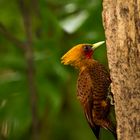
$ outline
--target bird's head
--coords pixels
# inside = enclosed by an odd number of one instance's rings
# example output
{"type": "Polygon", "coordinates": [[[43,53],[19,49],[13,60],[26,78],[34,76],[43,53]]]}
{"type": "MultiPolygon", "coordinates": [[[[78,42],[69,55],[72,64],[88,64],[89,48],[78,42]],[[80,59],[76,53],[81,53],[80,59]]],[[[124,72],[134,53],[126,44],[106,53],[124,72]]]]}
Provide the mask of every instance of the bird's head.
{"type": "Polygon", "coordinates": [[[81,64],[83,60],[87,59],[91,59],[92,57],[92,53],[93,55],[94,50],[104,43],[104,41],[99,42],[94,44],[79,44],[75,46],[71,49],[65,54],[64,55],[63,57],[62,55],[61,62],[65,65],[71,65],[77,67],[81,64]]]}

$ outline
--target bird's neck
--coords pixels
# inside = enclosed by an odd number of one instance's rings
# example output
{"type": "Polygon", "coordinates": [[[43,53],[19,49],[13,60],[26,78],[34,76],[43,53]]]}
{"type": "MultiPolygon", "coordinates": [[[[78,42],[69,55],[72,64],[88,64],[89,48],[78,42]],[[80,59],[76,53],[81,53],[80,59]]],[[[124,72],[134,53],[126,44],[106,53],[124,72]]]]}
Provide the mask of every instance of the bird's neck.
{"type": "Polygon", "coordinates": [[[91,59],[85,59],[77,62],[75,66],[77,68],[81,71],[85,70],[85,69],[91,65],[92,65],[95,60],[94,61],[91,57],[91,59]]]}

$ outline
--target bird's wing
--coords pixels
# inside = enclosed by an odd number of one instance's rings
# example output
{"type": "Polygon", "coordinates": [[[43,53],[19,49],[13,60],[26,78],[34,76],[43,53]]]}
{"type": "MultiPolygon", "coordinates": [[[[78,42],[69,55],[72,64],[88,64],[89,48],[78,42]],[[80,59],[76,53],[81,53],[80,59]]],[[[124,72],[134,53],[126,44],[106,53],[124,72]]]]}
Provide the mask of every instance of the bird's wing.
{"type": "Polygon", "coordinates": [[[92,90],[93,92],[92,87],[93,89],[92,84],[92,82],[90,76],[91,75],[87,72],[82,72],[79,76],[77,84],[77,96],[80,101],[81,102],[84,109],[84,112],[87,120],[89,124],[97,139],[99,139],[100,126],[96,125],[93,120],[92,112],[93,106],[93,100],[92,93],[93,95],[92,90]]]}
{"type": "MultiPolygon", "coordinates": [[[[89,125],[90,125],[91,128],[97,139],[99,139],[100,127],[101,126],[96,125],[93,120],[92,114],[93,102],[92,97],[88,98],[84,106],[84,112],[89,125]]],[[[91,96],[93,95],[88,95],[91,96]]]]}

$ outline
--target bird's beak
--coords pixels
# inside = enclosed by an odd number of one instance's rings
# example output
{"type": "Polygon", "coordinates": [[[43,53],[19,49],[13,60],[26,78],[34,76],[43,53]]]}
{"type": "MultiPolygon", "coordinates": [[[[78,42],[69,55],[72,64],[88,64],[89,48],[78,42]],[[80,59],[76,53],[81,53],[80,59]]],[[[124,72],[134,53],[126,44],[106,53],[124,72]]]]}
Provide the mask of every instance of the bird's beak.
{"type": "Polygon", "coordinates": [[[100,42],[93,44],[92,45],[92,50],[94,50],[106,42],[104,41],[100,41],[100,42]]]}

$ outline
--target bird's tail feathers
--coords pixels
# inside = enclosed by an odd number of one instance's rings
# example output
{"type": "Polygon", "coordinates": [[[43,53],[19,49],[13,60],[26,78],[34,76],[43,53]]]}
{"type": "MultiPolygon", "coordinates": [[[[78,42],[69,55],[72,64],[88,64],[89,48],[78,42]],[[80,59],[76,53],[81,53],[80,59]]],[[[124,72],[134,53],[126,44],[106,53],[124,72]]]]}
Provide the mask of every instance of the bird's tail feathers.
{"type": "Polygon", "coordinates": [[[93,126],[89,123],[90,126],[97,140],[100,140],[100,126],[94,124],[94,126],[93,126]]]}
{"type": "Polygon", "coordinates": [[[115,138],[115,140],[117,140],[116,128],[116,124],[115,126],[111,121],[107,120],[106,122],[105,129],[107,129],[112,133],[115,138]]]}

